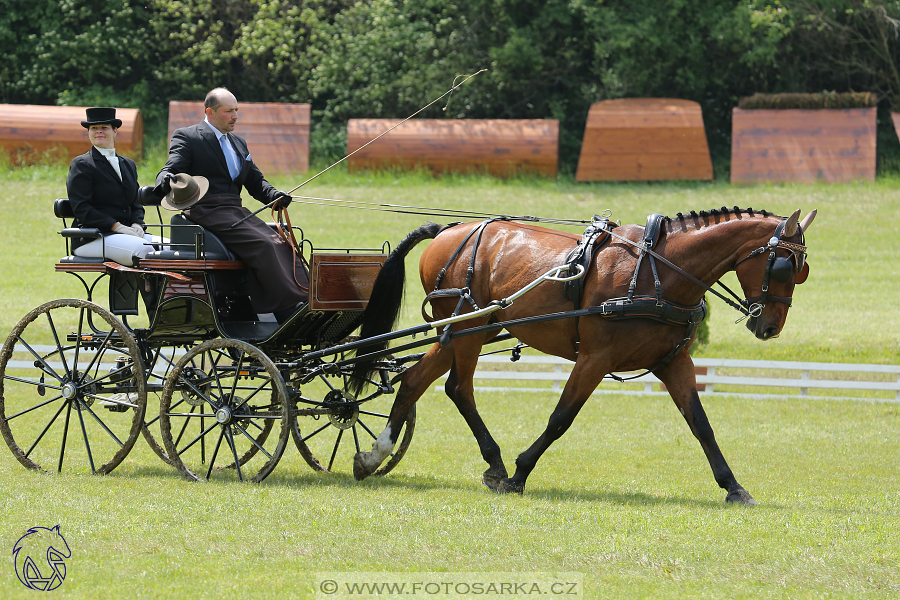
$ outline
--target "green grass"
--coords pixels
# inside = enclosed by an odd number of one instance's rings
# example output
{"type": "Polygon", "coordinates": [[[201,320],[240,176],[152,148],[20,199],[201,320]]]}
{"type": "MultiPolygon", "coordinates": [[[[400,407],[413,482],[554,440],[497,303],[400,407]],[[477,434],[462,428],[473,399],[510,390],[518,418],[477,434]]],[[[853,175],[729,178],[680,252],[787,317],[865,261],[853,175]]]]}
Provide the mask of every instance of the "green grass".
{"type": "MultiPolygon", "coordinates": [[[[900,412],[894,405],[835,401],[715,399],[705,405],[725,455],[740,482],[761,502],[755,510],[725,506],[702,452],[671,402],[660,397],[603,395],[589,401],[569,432],[542,458],[523,497],[492,496],[479,482],[484,467],[474,440],[449,399],[431,391],[420,401],[416,434],[407,456],[389,476],[355,483],[344,460],[339,474],[313,474],[290,445],[275,473],[260,485],[188,484],[155,457],[141,439],[125,462],[108,478],[26,472],[6,451],[0,452],[0,543],[11,547],[29,526],[60,526],[73,551],[66,582],[54,593],[72,598],[257,598],[314,597],[317,571],[583,572],[586,598],[893,598],[900,594],[900,552],[898,548],[900,412]]],[[[796,208],[820,210],[809,236],[810,281],[799,287],[782,337],[764,344],[733,322],[737,315],[715,299],[708,345],[698,355],[731,358],[897,363],[900,327],[893,301],[898,287],[898,179],[860,185],[735,187],[719,184],[588,185],[525,179],[507,182],[478,177],[431,178],[421,174],[349,175],[337,169],[304,188],[311,195],[387,203],[584,219],[609,207],[621,222],[643,223],[646,215],[741,205],[787,214],[796,208]]],[[[50,201],[65,194],[65,168],[46,166],[0,173],[0,274],[0,331],[7,332],[30,309],[52,298],[83,296],[75,278],[52,271],[62,247],[50,201]]],[[[394,244],[428,217],[295,205],[291,217],[318,246],[376,246],[386,239],[394,244]]],[[[483,393],[478,406],[503,450],[508,467],[542,430],[556,400],[549,394],[483,393]]],[[[0,597],[23,598],[33,595],[15,579],[11,559],[0,573],[0,597]]],[[[403,324],[416,325],[422,293],[411,276],[403,324]]],[[[140,166],[141,183],[150,183],[162,160],[157,155],[140,166]]],[[[301,177],[274,178],[275,187],[290,189],[301,177]]],[[[418,252],[407,263],[413,274],[418,252]]]]}

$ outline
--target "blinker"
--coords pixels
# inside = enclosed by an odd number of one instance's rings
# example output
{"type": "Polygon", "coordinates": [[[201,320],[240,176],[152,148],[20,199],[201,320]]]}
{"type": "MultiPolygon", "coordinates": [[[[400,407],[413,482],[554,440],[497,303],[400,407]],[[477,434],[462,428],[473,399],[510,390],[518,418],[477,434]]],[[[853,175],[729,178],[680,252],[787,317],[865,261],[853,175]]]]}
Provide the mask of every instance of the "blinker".
{"type": "Polygon", "coordinates": [[[771,277],[775,280],[781,283],[787,283],[791,278],[794,271],[794,265],[790,257],[777,257],[774,261],[771,270],[771,277]]]}

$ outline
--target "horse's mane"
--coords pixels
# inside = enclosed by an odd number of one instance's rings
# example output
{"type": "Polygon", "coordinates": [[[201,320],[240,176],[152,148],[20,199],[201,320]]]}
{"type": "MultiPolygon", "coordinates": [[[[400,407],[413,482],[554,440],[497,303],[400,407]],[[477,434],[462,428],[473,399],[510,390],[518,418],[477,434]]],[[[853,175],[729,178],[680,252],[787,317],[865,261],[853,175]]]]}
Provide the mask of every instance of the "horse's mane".
{"type": "Polygon", "coordinates": [[[771,216],[783,218],[769,211],[763,210],[756,210],[750,207],[743,209],[737,206],[731,207],[722,206],[721,208],[715,208],[707,210],[696,211],[692,210],[686,214],[678,212],[674,218],[666,216],[665,219],[667,223],[677,220],[684,222],[689,218],[697,218],[733,214],[735,215],[746,214],[752,217],[758,214],[765,218],[771,216]]]}

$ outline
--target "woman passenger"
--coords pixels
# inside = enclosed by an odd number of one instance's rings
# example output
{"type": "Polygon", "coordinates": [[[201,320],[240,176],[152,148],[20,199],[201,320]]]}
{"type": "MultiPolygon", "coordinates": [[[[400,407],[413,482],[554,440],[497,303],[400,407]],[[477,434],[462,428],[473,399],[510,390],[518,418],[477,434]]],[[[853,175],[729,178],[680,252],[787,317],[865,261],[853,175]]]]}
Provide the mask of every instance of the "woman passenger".
{"type": "Polygon", "coordinates": [[[116,108],[87,108],[85,121],[80,124],[87,129],[92,148],[72,161],[66,183],[70,203],[75,217],[73,227],[98,228],[104,237],[88,241],[82,238],[74,238],[72,242],[74,255],[86,257],[104,257],[124,265],[132,266],[137,258],[143,258],[152,249],[151,242],[162,242],[161,238],[145,233],[144,209],[138,198],[138,186],[136,164],[130,159],[116,154],[114,143],[122,121],[116,118],[116,108]]]}

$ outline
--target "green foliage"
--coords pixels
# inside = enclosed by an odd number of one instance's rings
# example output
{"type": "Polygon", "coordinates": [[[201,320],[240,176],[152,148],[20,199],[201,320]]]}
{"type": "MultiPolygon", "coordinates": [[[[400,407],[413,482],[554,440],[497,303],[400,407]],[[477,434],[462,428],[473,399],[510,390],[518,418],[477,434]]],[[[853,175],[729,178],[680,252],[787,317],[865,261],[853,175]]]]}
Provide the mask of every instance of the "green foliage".
{"type": "Polygon", "coordinates": [[[845,93],[826,92],[815,94],[784,93],[780,94],[755,94],[740,100],[738,106],[742,109],[841,109],[868,108],[876,106],[877,102],[874,94],[867,92],[855,93],[851,92],[845,93]]]}
{"type": "Polygon", "coordinates": [[[900,0],[655,0],[468,0],[0,0],[0,49],[6,58],[0,70],[0,101],[19,103],[106,104],[141,108],[149,135],[162,138],[168,100],[200,99],[212,87],[225,85],[243,101],[311,102],[313,110],[312,156],[319,161],[344,155],[346,119],[357,117],[406,117],[449,89],[456,76],[488,69],[445,100],[419,116],[431,118],[551,118],[560,120],[560,163],[562,174],[574,171],[589,105],[600,100],[625,97],[676,97],[700,101],[717,175],[725,178],[730,147],[731,111],[741,97],[757,93],[870,91],[886,103],[900,96],[897,58],[900,54],[900,0]]]}

